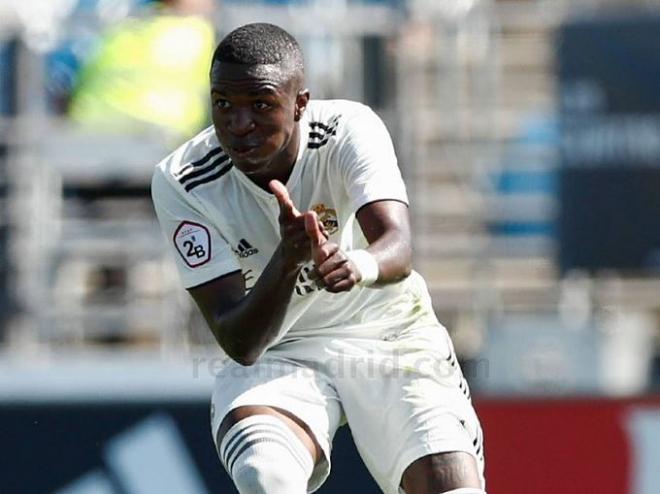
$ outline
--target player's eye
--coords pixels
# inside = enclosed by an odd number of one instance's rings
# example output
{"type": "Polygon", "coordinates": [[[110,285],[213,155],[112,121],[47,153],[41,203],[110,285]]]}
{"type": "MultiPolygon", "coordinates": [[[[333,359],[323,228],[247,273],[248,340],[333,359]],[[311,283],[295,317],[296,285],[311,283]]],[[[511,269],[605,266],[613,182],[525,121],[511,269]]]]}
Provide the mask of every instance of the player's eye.
{"type": "Polygon", "coordinates": [[[258,101],[254,103],[254,107],[258,110],[262,110],[261,111],[271,108],[271,105],[268,103],[264,101],[258,101]]]}
{"type": "Polygon", "coordinates": [[[228,109],[231,105],[228,100],[220,98],[219,98],[215,100],[214,105],[216,107],[220,109],[228,109]]]}

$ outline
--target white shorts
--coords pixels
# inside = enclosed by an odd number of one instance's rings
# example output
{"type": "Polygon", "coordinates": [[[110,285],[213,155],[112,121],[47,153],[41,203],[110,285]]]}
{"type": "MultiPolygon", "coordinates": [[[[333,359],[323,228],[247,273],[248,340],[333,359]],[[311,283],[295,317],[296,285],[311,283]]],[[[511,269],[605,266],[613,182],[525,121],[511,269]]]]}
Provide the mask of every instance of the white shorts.
{"type": "Polygon", "coordinates": [[[469,397],[469,390],[460,370],[448,334],[440,324],[407,328],[382,339],[322,337],[307,337],[281,344],[267,351],[253,366],[243,367],[230,360],[217,374],[212,400],[212,430],[215,441],[221,421],[231,409],[247,405],[263,405],[285,409],[299,418],[309,427],[325,454],[325,460],[316,465],[307,490],[312,492],[320,487],[330,471],[330,449],[335,432],[342,423],[348,422],[358,450],[366,466],[385,494],[397,494],[404,470],[416,459],[434,453],[461,451],[471,454],[477,460],[483,484],[483,450],[481,429],[469,397]]]}

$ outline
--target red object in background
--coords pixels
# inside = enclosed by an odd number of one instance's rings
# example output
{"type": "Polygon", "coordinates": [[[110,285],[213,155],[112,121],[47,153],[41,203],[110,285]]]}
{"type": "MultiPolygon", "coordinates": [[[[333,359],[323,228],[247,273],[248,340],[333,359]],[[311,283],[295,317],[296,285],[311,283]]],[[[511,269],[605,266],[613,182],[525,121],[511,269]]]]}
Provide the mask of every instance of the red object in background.
{"type": "Polygon", "coordinates": [[[632,494],[635,454],[635,447],[626,428],[627,413],[639,407],[651,407],[660,413],[660,397],[625,400],[591,399],[552,399],[478,400],[475,404],[483,426],[485,439],[487,491],[491,494],[632,494]]]}

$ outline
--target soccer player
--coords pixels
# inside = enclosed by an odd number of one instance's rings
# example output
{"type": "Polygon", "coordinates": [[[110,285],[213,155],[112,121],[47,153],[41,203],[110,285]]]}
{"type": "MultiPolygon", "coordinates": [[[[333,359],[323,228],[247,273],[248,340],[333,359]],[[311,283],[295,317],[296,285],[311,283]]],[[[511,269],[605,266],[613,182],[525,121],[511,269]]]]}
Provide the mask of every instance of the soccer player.
{"type": "Polygon", "coordinates": [[[329,473],[331,441],[339,425],[348,422],[362,459],[383,491],[394,494],[484,493],[482,433],[447,332],[435,318],[424,280],[411,269],[411,242],[407,198],[389,134],[380,119],[367,107],[356,102],[311,100],[304,83],[303,57],[295,39],[279,27],[263,23],[241,26],[222,39],[213,56],[210,74],[213,125],[180,147],[157,166],[151,187],[158,218],[176,257],[183,283],[198,305],[219,345],[229,357],[217,375],[212,400],[212,431],[220,459],[241,494],[298,494],[317,490],[329,473]]]}

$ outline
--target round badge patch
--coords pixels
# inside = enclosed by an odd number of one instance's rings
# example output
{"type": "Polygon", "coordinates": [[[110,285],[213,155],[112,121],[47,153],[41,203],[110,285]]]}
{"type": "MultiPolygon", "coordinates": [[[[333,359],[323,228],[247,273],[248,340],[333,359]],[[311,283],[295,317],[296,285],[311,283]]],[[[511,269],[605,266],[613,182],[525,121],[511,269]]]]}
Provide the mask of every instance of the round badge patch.
{"type": "Polygon", "coordinates": [[[183,221],[177,228],[174,234],[173,239],[177,250],[188,266],[194,268],[202,265],[208,262],[211,257],[211,243],[209,230],[203,225],[188,221],[183,221]]]}

